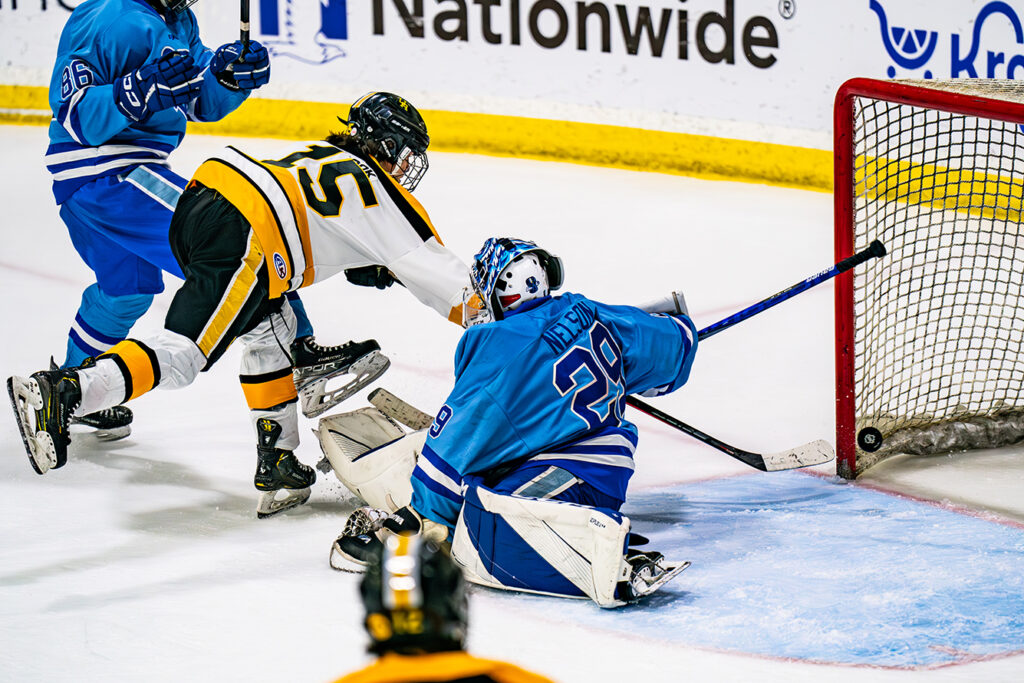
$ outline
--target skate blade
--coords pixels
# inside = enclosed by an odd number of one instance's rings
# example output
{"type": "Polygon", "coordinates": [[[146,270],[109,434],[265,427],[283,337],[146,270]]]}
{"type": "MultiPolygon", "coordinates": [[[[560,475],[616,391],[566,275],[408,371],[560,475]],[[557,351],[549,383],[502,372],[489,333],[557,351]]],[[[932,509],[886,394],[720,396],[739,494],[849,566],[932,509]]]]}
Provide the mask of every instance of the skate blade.
{"type": "Polygon", "coordinates": [[[33,379],[27,380],[13,375],[7,380],[8,393],[19,429],[30,463],[37,474],[44,474],[57,465],[56,449],[49,434],[45,432],[34,432],[31,410],[41,409],[43,404],[41,393],[37,382],[33,379]]]}
{"type": "Polygon", "coordinates": [[[390,365],[390,360],[378,351],[373,351],[361,357],[347,368],[318,378],[303,387],[299,391],[302,411],[305,417],[313,418],[336,406],[368,385],[382,375],[390,365]],[[350,374],[354,376],[349,382],[333,390],[326,390],[327,381],[344,374],[350,374]]]}
{"type": "Polygon", "coordinates": [[[303,504],[310,498],[311,488],[302,489],[281,489],[277,491],[269,491],[261,492],[258,499],[256,512],[259,519],[269,517],[303,504]],[[284,493],[282,497],[278,498],[278,494],[284,493]]]}
{"type": "Polygon", "coordinates": [[[124,426],[107,429],[98,429],[92,432],[96,439],[103,442],[110,442],[120,440],[130,436],[131,432],[131,425],[124,426]]]}
{"type": "Polygon", "coordinates": [[[664,563],[666,570],[651,582],[646,584],[646,588],[638,592],[638,598],[642,598],[650,595],[659,589],[691,565],[692,563],[688,561],[677,563],[664,563]]]}

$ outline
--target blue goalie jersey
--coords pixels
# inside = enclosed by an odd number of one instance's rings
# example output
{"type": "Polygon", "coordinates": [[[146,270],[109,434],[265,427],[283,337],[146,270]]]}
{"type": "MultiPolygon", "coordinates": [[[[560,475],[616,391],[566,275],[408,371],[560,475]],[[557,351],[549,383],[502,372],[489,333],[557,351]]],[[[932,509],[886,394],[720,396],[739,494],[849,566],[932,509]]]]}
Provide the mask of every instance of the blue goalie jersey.
{"type": "Polygon", "coordinates": [[[673,391],[687,382],[696,349],[696,329],[687,316],[652,315],[634,307],[606,305],[572,293],[528,302],[499,321],[469,328],[460,340],[455,356],[455,387],[436,416],[413,476],[413,507],[426,517],[452,524],[462,499],[463,478],[468,475],[484,475],[538,457],[568,471],[613,498],[624,501],[636,440],[636,427],[624,419],[625,398],[631,394],[656,395],[673,391]],[[574,451],[586,452],[586,457],[574,458],[574,451]],[[586,448],[577,447],[585,439],[586,448]]]}
{"type": "Polygon", "coordinates": [[[188,50],[199,67],[208,67],[214,53],[202,44],[195,16],[190,9],[164,18],[144,0],[87,0],[73,11],[62,32],[49,90],[49,100],[53,115],[49,129],[50,143],[45,161],[53,177],[53,191],[58,205],[82,185],[99,178],[123,172],[143,163],[165,165],[167,158],[183,139],[187,120],[214,121],[222,118],[244,102],[248,92],[227,90],[206,71],[199,96],[187,107],[160,110],[136,123],[121,113],[115,105],[114,85],[119,79],[170,50],[188,50]]]}

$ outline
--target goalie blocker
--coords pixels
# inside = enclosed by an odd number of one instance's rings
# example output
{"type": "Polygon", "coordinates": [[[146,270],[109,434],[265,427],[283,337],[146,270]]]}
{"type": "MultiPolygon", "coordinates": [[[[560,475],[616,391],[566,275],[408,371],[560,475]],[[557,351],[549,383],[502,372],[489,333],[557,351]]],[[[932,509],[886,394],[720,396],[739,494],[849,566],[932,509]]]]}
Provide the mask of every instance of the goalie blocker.
{"type": "MultiPolygon", "coordinates": [[[[564,597],[590,598],[603,607],[618,607],[653,592],[690,565],[686,562],[668,562],[657,552],[644,552],[628,546],[641,537],[629,534],[630,520],[616,511],[561,501],[492,491],[478,477],[467,477],[463,484],[464,503],[450,540],[453,557],[464,567],[467,580],[489,587],[564,597]]],[[[340,482],[372,508],[355,511],[361,524],[346,524],[346,533],[332,545],[331,566],[346,571],[359,571],[360,558],[340,551],[344,535],[362,536],[365,547],[383,541],[391,532],[384,526],[389,514],[409,505],[413,493],[410,478],[426,439],[426,429],[406,434],[397,423],[374,406],[321,419],[317,432],[323,452],[340,482]]],[[[424,519],[433,528],[444,528],[424,519]]]]}

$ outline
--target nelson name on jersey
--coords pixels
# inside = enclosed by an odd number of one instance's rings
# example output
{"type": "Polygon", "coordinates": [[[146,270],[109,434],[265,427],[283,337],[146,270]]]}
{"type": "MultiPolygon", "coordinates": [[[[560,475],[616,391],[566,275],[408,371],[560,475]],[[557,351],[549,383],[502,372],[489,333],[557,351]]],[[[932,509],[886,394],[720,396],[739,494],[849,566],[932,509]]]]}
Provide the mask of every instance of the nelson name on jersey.
{"type": "Polygon", "coordinates": [[[559,354],[566,350],[572,342],[578,338],[584,331],[588,330],[595,320],[594,312],[580,302],[574,305],[543,333],[542,338],[555,354],[559,354]]]}

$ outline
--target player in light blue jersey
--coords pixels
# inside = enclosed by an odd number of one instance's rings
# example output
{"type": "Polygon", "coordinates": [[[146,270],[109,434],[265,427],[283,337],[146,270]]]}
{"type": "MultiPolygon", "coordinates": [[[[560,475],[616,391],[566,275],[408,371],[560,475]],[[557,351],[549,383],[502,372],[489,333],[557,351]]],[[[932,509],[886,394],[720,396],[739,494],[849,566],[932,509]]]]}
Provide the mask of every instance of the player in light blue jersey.
{"type": "MultiPolygon", "coordinates": [[[[218,121],[237,108],[251,92],[269,81],[270,65],[267,50],[256,41],[228,43],[212,51],[201,42],[196,17],[188,7],[196,0],[87,0],[73,10],[61,34],[49,91],[52,112],[46,161],[53,178],[53,193],[76,250],[94,273],[97,281],[86,289],[69,333],[64,367],[76,367],[125,339],[134,322],[147,311],[155,295],[163,290],[162,270],[182,279],[183,275],[167,241],[171,216],[186,181],[168,168],[168,156],[184,138],[187,121],[218,121]]],[[[296,294],[291,302],[300,324],[294,349],[298,367],[351,362],[350,347],[321,347],[312,340],[312,329],[296,294]]],[[[99,438],[122,438],[130,433],[131,411],[122,405],[74,419],[98,429],[99,438]]]]}
{"type": "MultiPolygon", "coordinates": [[[[410,504],[387,516],[396,506],[389,503],[409,499],[399,473],[383,504],[355,511],[333,548],[334,555],[357,564],[390,532],[416,532],[452,543],[452,551],[473,581],[495,587],[593,599],[603,606],[618,606],[651,592],[689,564],[668,562],[659,554],[630,548],[629,520],[620,513],[633,468],[638,429],[622,416],[628,394],[658,395],[674,391],[687,381],[696,350],[696,329],[684,310],[653,314],[640,308],[604,304],[573,293],[550,296],[563,283],[561,260],[529,241],[492,237],[474,259],[473,281],[491,322],[470,327],[461,338],[455,356],[455,386],[429,427],[412,468],[410,504]]],[[[389,459],[404,438],[362,458],[369,467],[389,459]]],[[[357,492],[374,505],[366,485],[357,492]]]]}

